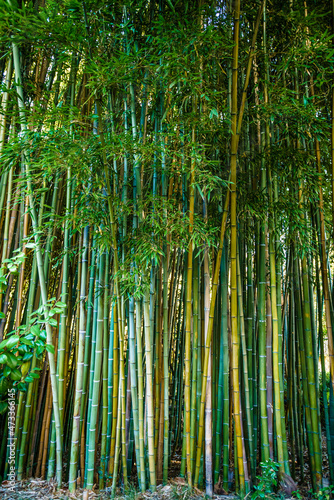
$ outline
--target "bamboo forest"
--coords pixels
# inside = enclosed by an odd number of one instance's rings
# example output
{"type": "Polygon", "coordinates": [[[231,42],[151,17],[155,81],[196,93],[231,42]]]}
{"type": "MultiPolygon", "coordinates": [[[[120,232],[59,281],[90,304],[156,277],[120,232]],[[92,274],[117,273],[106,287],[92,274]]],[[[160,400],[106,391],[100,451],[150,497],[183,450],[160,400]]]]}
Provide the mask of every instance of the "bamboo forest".
{"type": "Polygon", "coordinates": [[[22,499],[17,485],[52,484],[57,498],[111,498],[118,495],[156,495],[177,479],[190,495],[229,495],[233,498],[334,498],[334,2],[323,0],[0,0],[0,499],[22,499]]]}

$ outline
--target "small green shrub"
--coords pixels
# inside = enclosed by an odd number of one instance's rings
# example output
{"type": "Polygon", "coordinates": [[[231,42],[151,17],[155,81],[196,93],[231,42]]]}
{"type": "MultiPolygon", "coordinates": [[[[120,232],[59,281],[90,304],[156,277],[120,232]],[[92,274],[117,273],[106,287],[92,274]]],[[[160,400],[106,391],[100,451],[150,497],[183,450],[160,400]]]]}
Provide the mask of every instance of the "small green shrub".
{"type": "Polygon", "coordinates": [[[327,486],[323,488],[321,488],[316,492],[311,492],[312,498],[312,500],[330,500],[334,499],[334,486],[327,486]]]}
{"type": "MultiPolygon", "coordinates": [[[[44,317],[44,310],[43,306],[30,315],[28,324],[22,325],[7,334],[5,339],[0,344],[0,414],[6,413],[8,406],[8,391],[12,389],[16,391],[27,391],[27,384],[39,378],[39,371],[42,369],[37,366],[33,366],[32,362],[34,355],[37,360],[42,360],[46,351],[55,353],[53,345],[47,344],[47,337],[45,327],[46,322],[52,326],[57,326],[57,322],[52,316],[62,313],[67,304],[60,302],[55,302],[55,298],[48,300],[48,314],[47,321],[44,317]]],[[[18,249],[15,256],[10,259],[4,259],[0,272],[0,293],[4,293],[9,274],[17,274],[19,266],[25,258],[25,255],[18,249]]],[[[0,319],[4,319],[4,314],[0,311],[0,319]]]]}
{"type": "Polygon", "coordinates": [[[257,481],[258,479],[258,484],[253,487],[253,490],[250,495],[251,500],[268,499],[277,498],[278,478],[279,464],[275,462],[270,459],[265,462],[261,462],[260,465],[262,473],[261,476],[256,476],[257,481]]]}

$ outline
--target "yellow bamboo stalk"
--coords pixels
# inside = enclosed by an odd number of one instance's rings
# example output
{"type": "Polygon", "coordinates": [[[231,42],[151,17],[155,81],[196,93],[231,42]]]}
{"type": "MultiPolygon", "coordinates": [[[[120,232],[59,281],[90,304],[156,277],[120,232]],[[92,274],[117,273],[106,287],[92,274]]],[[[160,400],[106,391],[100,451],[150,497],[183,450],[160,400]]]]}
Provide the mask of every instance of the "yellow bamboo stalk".
{"type": "MultiPolygon", "coordinates": [[[[191,165],[190,188],[189,221],[189,229],[190,241],[188,249],[187,268],[186,297],[186,316],[185,339],[185,386],[184,390],[185,412],[185,425],[186,447],[186,454],[187,476],[189,486],[192,487],[192,472],[191,449],[191,438],[190,434],[191,418],[191,330],[192,308],[192,297],[193,245],[191,237],[193,232],[194,209],[195,191],[194,193],[195,171],[195,160],[192,156],[191,165]]],[[[192,132],[192,141],[195,142],[195,130],[193,127],[192,132]]]]}

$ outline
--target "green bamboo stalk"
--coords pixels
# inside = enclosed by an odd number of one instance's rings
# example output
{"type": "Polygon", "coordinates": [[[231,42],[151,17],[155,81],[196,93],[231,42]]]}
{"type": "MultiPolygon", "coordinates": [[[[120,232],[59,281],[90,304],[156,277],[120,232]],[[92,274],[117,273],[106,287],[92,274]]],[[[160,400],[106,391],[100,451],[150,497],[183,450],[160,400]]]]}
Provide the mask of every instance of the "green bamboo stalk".
{"type": "Polygon", "coordinates": [[[134,434],[135,441],[136,455],[137,468],[139,472],[139,478],[141,491],[145,491],[145,481],[142,480],[145,478],[145,467],[144,470],[141,469],[142,465],[140,458],[139,443],[139,423],[138,400],[138,392],[136,368],[135,338],[134,309],[134,298],[132,297],[129,304],[129,359],[130,367],[131,389],[133,412],[134,434]]]}
{"type": "Polygon", "coordinates": [[[142,315],[140,301],[136,299],[135,303],[136,321],[136,332],[137,354],[138,385],[138,409],[139,417],[138,415],[139,425],[139,446],[140,462],[140,466],[142,477],[142,487],[146,487],[145,457],[144,452],[144,398],[143,400],[144,392],[143,360],[142,333],[141,334],[142,315]]]}
{"type": "Polygon", "coordinates": [[[102,417],[101,440],[101,468],[99,486],[100,490],[104,488],[107,465],[107,444],[108,422],[108,412],[109,408],[108,401],[108,380],[109,346],[109,326],[108,322],[109,318],[109,297],[107,292],[109,288],[109,256],[107,252],[104,281],[105,286],[103,310],[103,359],[102,372],[103,376],[102,387],[102,417]]]}
{"type": "MultiPolygon", "coordinates": [[[[191,427],[191,332],[192,310],[192,285],[193,263],[193,242],[191,238],[193,230],[194,211],[195,201],[195,191],[194,187],[195,179],[195,163],[194,158],[191,159],[191,166],[189,192],[189,230],[190,240],[187,255],[186,299],[185,342],[185,382],[184,395],[185,417],[185,429],[186,451],[187,478],[189,486],[192,487],[192,474],[191,451],[191,437],[190,433],[191,427]]],[[[192,142],[195,143],[195,131],[193,128],[192,135],[192,142]]]]}
{"type": "MultiPolygon", "coordinates": [[[[28,161],[25,157],[25,167],[28,189],[29,205],[30,205],[32,224],[34,233],[35,247],[37,263],[41,293],[41,297],[44,310],[44,317],[46,322],[47,342],[52,347],[52,331],[48,322],[47,295],[40,241],[38,233],[37,220],[33,196],[33,192],[28,161]]],[[[62,457],[61,434],[61,423],[58,399],[58,394],[56,376],[55,359],[51,348],[48,353],[53,400],[53,408],[55,421],[56,437],[57,459],[57,481],[59,487],[62,482],[62,457]]],[[[18,47],[14,42],[12,45],[15,74],[15,79],[17,87],[18,97],[18,105],[20,113],[21,125],[22,134],[26,135],[27,129],[25,114],[25,109],[23,93],[21,83],[21,72],[18,47]]]]}
{"type": "Polygon", "coordinates": [[[97,287],[98,301],[97,327],[96,336],[95,358],[94,369],[94,373],[92,393],[92,401],[89,425],[88,440],[87,467],[87,488],[92,489],[94,482],[95,449],[96,442],[97,420],[100,391],[101,375],[103,355],[103,301],[104,279],[106,255],[104,251],[102,254],[98,256],[99,263],[98,264],[99,270],[97,287]]]}
{"type": "MultiPolygon", "coordinates": [[[[198,344],[199,340],[198,329],[199,305],[199,261],[198,256],[194,256],[193,283],[193,351],[192,374],[191,401],[191,424],[190,428],[191,440],[191,459],[194,463],[195,457],[195,453],[197,429],[196,430],[197,414],[196,404],[197,396],[197,384],[198,350],[198,344]]],[[[192,471],[195,469],[193,462],[192,471]]]]}
{"type": "Polygon", "coordinates": [[[152,492],[156,491],[156,476],[154,450],[154,414],[153,391],[153,363],[151,345],[149,310],[149,295],[146,291],[144,298],[144,323],[145,343],[146,365],[146,388],[147,408],[146,407],[147,418],[148,451],[150,486],[152,492]]]}
{"type": "Polygon", "coordinates": [[[83,377],[84,367],[85,338],[86,332],[86,313],[84,303],[86,296],[87,261],[88,255],[88,236],[89,228],[85,227],[83,234],[83,248],[81,273],[80,302],[80,313],[78,339],[78,346],[77,365],[75,389],[75,394],[72,429],[70,466],[69,475],[69,491],[75,491],[76,487],[77,471],[77,465],[79,450],[80,422],[80,409],[82,398],[83,377]]]}
{"type": "MultiPolygon", "coordinates": [[[[213,474],[212,451],[212,351],[210,350],[208,365],[208,372],[206,392],[205,419],[205,475],[206,495],[212,498],[213,492],[213,474]]],[[[204,278],[203,282],[204,290],[204,324],[205,336],[208,336],[208,328],[210,309],[210,285],[209,262],[208,250],[205,247],[204,254],[204,278]]],[[[206,210],[206,204],[204,199],[203,205],[204,219],[207,217],[206,210]]]]}
{"type": "Polygon", "coordinates": [[[236,203],[237,163],[237,90],[238,67],[239,34],[240,12],[240,1],[237,0],[234,5],[234,44],[232,60],[232,104],[231,109],[232,125],[231,154],[231,326],[232,348],[232,362],[231,364],[232,372],[235,434],[236,450],[237,454],[235,459],[238,464],[239,487],[242,495],[245,491],[245,474],[243,460],[242,437],[242,424],[240,412],[239,362],[238,316],[237,293],[237,207],[236,203]]]}

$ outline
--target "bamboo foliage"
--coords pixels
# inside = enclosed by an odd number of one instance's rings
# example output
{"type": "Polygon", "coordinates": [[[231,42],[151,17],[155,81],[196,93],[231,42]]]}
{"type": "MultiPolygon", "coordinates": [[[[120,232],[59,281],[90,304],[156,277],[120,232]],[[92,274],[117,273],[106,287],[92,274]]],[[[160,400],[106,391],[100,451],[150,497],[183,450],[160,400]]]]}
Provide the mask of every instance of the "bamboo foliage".
{"type": "Polygon", "coordinates": [[[32,8],[8,2],[0,7],[1,47],[0,180],[0,436],[0,476],[5,479],[9,474],[8,388],[15,388],[16,471],[18,479],[34,476],[68,482],[70,493],[78,488],[128,488],[133,480],[142,492],[167,482],[181,459],[180,473],[191,487],[203,487],[210,496],[221,487],[244,495],[256,484],[257,466],[271,458],[279,464],[280,476],[310,481],[312,489],[320,489],[329,464],[328,480],[334,481],[334,364],[332,318],[332,183],[327,182],[333,155],[333,127],[326,116],[333,107],[331,46],[325,7],[258,2],[254,9],[238,0],[217,5],[202,1],[131,3],[80,2],[56,4],[48,0],[32,8]],[[310,477],[303,477],[307,461],[310,477]],[[277,31],[282,23],[284,36],[277,31]]]}

